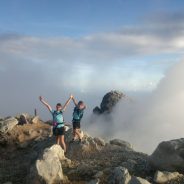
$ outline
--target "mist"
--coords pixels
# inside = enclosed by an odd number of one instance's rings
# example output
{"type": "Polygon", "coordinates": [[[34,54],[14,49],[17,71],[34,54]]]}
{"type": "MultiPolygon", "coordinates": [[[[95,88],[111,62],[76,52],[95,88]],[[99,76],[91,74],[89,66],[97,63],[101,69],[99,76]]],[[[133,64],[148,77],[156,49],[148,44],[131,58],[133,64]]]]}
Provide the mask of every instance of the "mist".
{"type": "Polygon", "coordinates": [[[184,107],[184,85],[183,81],[184,75],[184,63],[183,61],[173,66],[166,74],[164,78],[161,80],[156,89],[146,95],[140,95],[134,98],[132,102],[125,99],[122,99],[120,103],[117,105],[112,113],[109,117],[105,116],[97,117],[93,116],[93,123],[88,127],[88,131],[93,135],[100,136],[108,140],[114,138],[120,138],[129,142],[132,143],[135,149],[141,151],[145,152],[150,154],[156,147],[160,142],[172,139],[180,138],[184,135],[183,131],[184,127],[184,115],[183,111],[184,107]]]}
{"type": "MultiPolygon", "coordinates": [[[[158,34],[162,28],[158,24],[155,30],[145,30],[144,26],[139,28],[138,30],[133,27],[128,30],[124,28],[120,31],[116,31],[109,33],[104,33],[92,34],[78,38],[60,37],[42,37],[13,34],[0,34],[0,116],[4,117],[26,112],[33,115],[35,107],[41,119],[45,121],[52,118],[49,112],[38,100],[38,96],[42,95],[54,109],[56,103],[65,103],[71,93],[75,96],[77,100],[83,100],[87,105],[82,125],[83,128],[93,136],[100,136],[106,139],[115,138],[120,138],[131,142],[135,148],[142,151],[151,152],[160,141],[182,136],[182,125],[183,115],[182,111],[183,97],[182,72],[183,66],[183,62],[172,67],[182,57],[183,49],[183,33],[168,35],[163,39],[162,34],[158,34]],[[100,104],[103,96],[111,90],[120,90],[132,98],[132,93],[136,94],[132,103],[123,100],[117,106],[111,116],[105,117],[96,117],[92,116],[92,111],[95,106],[100,104]],[[169,67],[173,68],[165,74],[165,72],[169,67]]],[[[71,102],[64,115],[66,122],[71,122],[72,116],[72,111],[74,106],[71,102]]],[[[176,33],[175,29],[172,33],[176,33]]]]}

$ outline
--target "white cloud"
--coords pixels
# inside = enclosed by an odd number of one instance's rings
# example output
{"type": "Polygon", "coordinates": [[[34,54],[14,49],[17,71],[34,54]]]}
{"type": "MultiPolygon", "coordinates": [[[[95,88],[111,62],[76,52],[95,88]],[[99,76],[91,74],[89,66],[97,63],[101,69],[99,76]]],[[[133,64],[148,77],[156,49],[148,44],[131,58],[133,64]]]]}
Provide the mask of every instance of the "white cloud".
{"type": "Polygon", "coordinates": [[[147,96],[145,95],[134,98],[132,102],[126,101],[124,98],[116,107],[110,118],[101,116],[101,117],[97,119],[93,118],[93,124],[87,126],[89,132],[95,136],[102,136],[106,138],[120,138],[128,141],[132,143],[136,149],[144,152],[151,153],[161,141],[164,141],[183,137],[184,119],[184,115],[183,111],[184,107],[184,86],[183,82],[184,74],[184,61],[178,63],[174,66],[167,72],[165,77],[161,80],[159,84],[155,90],[147,96]]]}
{"type": "Polygon", "coordinates": [[[70,92],[68,91],[89,92],[107,91],[113,89],[136,91],[140,91],[153,90],[163,76],[163,70],[169,66],[168,62],[171,63],[178,59],[168,59],[170,55],[179,57],[183,57],[184,41],[183,32],[176,29],[172,28],[172,34],[168,34],[167,32],[168,26],[164,26],[159,24],[155,27],[145,25],[138,27],[127,27],[117,32],[99,33],[78,38],[60,37],[40,37],[21,35],[13,35],[1,34],[0,37],[0,84],[5,85],[1,92],[1,98],[3,98],[8,94],[14,96],[18,99],[26,96],[21,92],[24,91],[33,97],[43,91],[47,96],[53,93],[57,94],[61,91],[70,92]],[[12,88],[16,88],[13,94],[8,92],[12,88]],[[156,55],[157,58],[154,62],[151,58],[156,55]],[[6,86],[8,82],[9,87],[6,86]],[[166,34],[163,36],[164,31],[166,34]]]}

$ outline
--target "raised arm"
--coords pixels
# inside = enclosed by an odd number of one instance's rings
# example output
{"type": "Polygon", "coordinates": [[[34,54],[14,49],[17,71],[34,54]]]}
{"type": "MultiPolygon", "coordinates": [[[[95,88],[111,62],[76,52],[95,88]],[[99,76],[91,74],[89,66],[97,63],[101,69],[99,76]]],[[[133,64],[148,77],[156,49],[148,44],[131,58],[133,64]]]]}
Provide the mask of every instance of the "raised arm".
{"type": "Polygon", "coordinates": [[[44,100],[42,96],[40,96],[39,99],[41,102],[43,104],[47,107],[49,111],[52,111],[52,109],[50,105],[44,100]]]}
{"type": "Polygon", "coordinates": [[[65,112],[66,108],[70,102],[71,98],[72,100],[72,94],[68,100],[67,100],[62,109],[63,112],[64,110],[65,112]]]}
{"type": "Polygon", "coordinates": [[[74,96],[71,95],[71,97],[76,107],[78,104],[78,103],[74,97],[74,96]]]}

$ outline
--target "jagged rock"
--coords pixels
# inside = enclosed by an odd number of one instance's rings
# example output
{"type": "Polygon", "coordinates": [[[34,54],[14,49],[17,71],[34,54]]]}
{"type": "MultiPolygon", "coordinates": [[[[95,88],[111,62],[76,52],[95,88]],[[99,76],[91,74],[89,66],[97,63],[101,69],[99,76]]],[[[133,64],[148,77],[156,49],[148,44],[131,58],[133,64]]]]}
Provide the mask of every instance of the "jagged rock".
{"type": "Polygon", "coordinates": [[[116,167],[113,172],[110,178],[109,179],[109,184],[150,184],[150,182],[148,182],[148,181],[144,179],[139,177],[131,176],[126,168],[122,167],[116,167]]]}
{"type": "Polygon", "coordinates": [[[20,114],[19,123],[17,124],[22,125],[30,123],[28,122],[26,114],[22,114],[21,116],[20,114]]]}
{"type": "Polygon", "coordinates": [[[31,172],[29,177],[33,179],[29,182],[33,184],[37,182],[38,183],[43,184],[41,183],[54,184],[58,184],[63,181],[67,179],[66,178],[63,173],[62,164],[61,164],[63,160],[67,161],[67,160],[64,155],[64,150],[58,145],[53,145],[52,147],[45,149],[42,157],[36,161],[36,163],[34,167],[32,167],[31,172]]]}
{"type": "Polygon", "coordinates": [[[93,110],[93,113],[98,115],[103,113],[101,109],[97,106],[97,108],[96,106],[93,110]]]}
{"type": "Polygon", "coordinates": [[[17,124],[21,125],[28,124],[30,121],[31,123],[31,120],[33,117],[27,113],[21,113],[23,114],[18,114],[14,117],[18,120],[19,123],[17,124]]]}
{"type": "Polygon", "coordinates": [[[38,124],[40,121],[39,116],[35,116],[32,120],[31,123],[34,124],[38,124]]]}
{"type": "Polygon", "coordinates": [[[155,182],[160,184],[168,182],[171,180],[173,180],[179,177],[182,177],[183,175],[177,172],[173,172],[173,173],[165,171],[161,172],[162,171],[157,171],[154,176],[154,180],[155,182]]]}
{"type": "Polygon", "coordinates": [[[19,124],[18,123],[17,119],[16,119],[13,117],[9,117],[5,119],[0,121],[0,132],[5,133],[13,129],[15,125],[19,124]]]}
{"type": "Polygon", "coordinates": [[[8,139],[5,134],[1,134],[0,132],[0,146],[6,146],[8,142],[8,139]]]}
{"type": "Polygon", "coordinates": [[[94,177],[97,179],[102,177],[104,173],[102,172],[104,171],[100,171],[96,173],[94,177]]]}
{"type": "Polygon", "coordinates": [[[157,170],[174,172],[175,171],[180,171],[184,172],[184,138],[180,138],[182,139],[170,140],[172,141],[167,141],[160,143],[156,149],[153,153],[149,158],[149,163],[150,161],[151,166],[157,170]]]}
{"type": "Polygon", "coordinates": [[[135,168],[137,164],[138,163],[134,160],[128,159],[128,160],[122,163],[121,166],[126,168],[131,172],[132,172],[137,168],[135,168]]]}
{"type": "Polygon", "coordinates": [[[125,141],[118,139],[112,139],[114,140],[110,140],[110,144],[120,146],[124,148],[124,149],[133,150],[133,146],[129,143],[125,141]]]}
{"type": "Polygon", "coordinates": [[[103,139],[96,137],[95,136],[94,140],[97,144],[97,145],[101,146],[105,146],[106,143],[105,142],[103,139]]]}
{"type": "Polygon", "coordinates": [[[76,159],[89,157],[87,156],[91,154],[92,153],[101,150],[105,143],[102,139],[98,138],[94,138],[86,134],[84,134],[82,143],[80,143],[77,141],[71,143],[70,141],[72,140],[72,129],[71,129],[67,131],[65,137],[66,143],[68,148],[67,152],[67,156],[71,159],[71,158],[76,159]]]}
{"type": "Polygon", "coordinates": [[[122,92],[114,91],[112,91],[108,93],[103,97],[101,104],[99,109],[99,107],[95,107],[93,110],[94,114],[99,114],[108,113],[112,112],[114,106],[119,102],[122,97],[126,97],[125,96],[122,92]]]}
{"type": "Polygon", "coordinates": [[[133,176],[128,184],[149,184],[151,183],[146,180],[142,178],[133,176]]]}
{"type": "Polygon", "coordinates": [[[127,169],[122,167],[116,167],[113,172],[112,176],[111,176],[109,184],[128,184],[130,182],[131,178],[131,177],[127,169]]]}
{"type": "Polygon", "coordinates": [[[87,184],[99,184],[100,180],[99,182],[99,179],[96,179],[92,180],[86,183],[87,184]]]}

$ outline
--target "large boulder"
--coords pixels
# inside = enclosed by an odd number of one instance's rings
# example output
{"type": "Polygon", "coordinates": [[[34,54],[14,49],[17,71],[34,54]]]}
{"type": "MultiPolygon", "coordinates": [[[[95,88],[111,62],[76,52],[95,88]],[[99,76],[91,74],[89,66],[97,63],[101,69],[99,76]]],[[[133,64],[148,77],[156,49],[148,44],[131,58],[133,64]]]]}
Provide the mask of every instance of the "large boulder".
{"type": "Polygon", "coordinates": [[[127,150],[133,150],[133,146],[128,142],[118,139],[112,139],[114,140],[110,140],[110,144],[115,145],[122,147],[127,150]]]}
{"type": "Polygon", "coordinates": [[[112,112],[113,108],[120,100],[121,99],[126,96],[121,92],[117,91],[112,91],[108,93],[103,97],[101,104],[99,109],[99,107],[95,107],[93,110],[94,114],[99,114],[108,113],[112,112]]]}
{"type": "Polygon", "coordinates": [[[157,171],[154,176],[154,181],[159,184],[165,183],[183,176],[183,175],[177,172],[173,172],[173,173],[165,171],[161,172],[162,171],[157,171]]]}
{"type": "Polygon", "coordinates": [[[19,125],[22,125],[30,123],[28,122],[26,114],[21,114],[18,120],[19,120],[19,125]]]}
{"type": "Polygon", "coordinates": [[[18,124],[17,118],[16,120],[14,117],[9,117],[7,118],[3,119],[5,120],[0,120],[0,131],[1,133],[5,133],[12,130],[14,127],[15,126],[18,124]]]}
{"type": "Polygon", "coordinates": [[[14,117],[18,120],[19,123],[17,124],[22,125],[27,124],[31,121],[32,117],[32,116],[27,113],[20,113],[22,114],[18,114],[14,117]]]}
{"type": "Polygon", "coordinates": [[[62,164],[66,164],[66,161],[69,165],[70,161],[64,156],[64,150],[58,145],[54,145],[49,148],[46,148],[43,153],[43,154],[40,159],[37,160],[35,165],[31,168],[29,177],[28,182],[29,180],[30,184],[36,184],[34,183],[41,184],[45,183],[48,184],[58,184],[62,182],[67,180],[63,173],[62,164]]]}
{"type": "Polygon", "coordinates": [[[85,133],[81,132],[83,135],[83,139],[81,143],[77,142],[79,141],[71,142],[73,136],[72,135],[72,129],[70,129],[66,132],[65,136],[65,140],[67,145],[67,157],[71,159],[77,159],[86,158],[93,153],[98,151],[102,149],[105,145],[105,141],[99,138],[94,138],[85,133]]]}
{"type": "Polygon", "coordinates": [[[120,167],[116,167],[112,173],[111,177],[109,178],[109,182],[107,183],[112,184],[150,184],[150,182],[148,182],[148,181],[144,179],[139,177],[131,176],[126,168],[120,167]]]}
{"type": "Polygon", "coordinates": [[[110,184],[111,183],[118,184],[128,184],[130,182],[131,178],[131,176],[126,168],[120,167],[118,167],[114,169],[113,174],[111,180],[110,184]]]}
{"type": "Polygon", "coordinates": [[[145,179],[141,178],[142,177],[137,177],[133,176],[128,184],[152,184],[150,182],[145,179]]]}
{"type": "Polygon", "coordinates": [[[184,138],[180,138],[182,139],[178,139],[169,141],[161,142],[153,153],[149,158],[149,161],[152,167],[157,170],[174,172],[175,171],[184,172],[184,138]]]}

